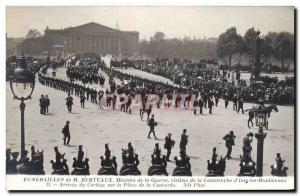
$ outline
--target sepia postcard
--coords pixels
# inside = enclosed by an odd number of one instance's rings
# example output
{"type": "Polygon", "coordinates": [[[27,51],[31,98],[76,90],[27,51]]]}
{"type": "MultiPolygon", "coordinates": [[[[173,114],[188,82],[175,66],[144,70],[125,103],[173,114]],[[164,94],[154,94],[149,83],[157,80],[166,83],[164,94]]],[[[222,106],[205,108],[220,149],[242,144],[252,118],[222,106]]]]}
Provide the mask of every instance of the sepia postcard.
{"type": "Polygon", "coordinates": [[[229,191],[240,190],[295,191],[296,152],[295,125],[295,68],[295,8],[290,6],[202,6],[6,6],[6,188],[10,191],[165,191],[229,191]]]}

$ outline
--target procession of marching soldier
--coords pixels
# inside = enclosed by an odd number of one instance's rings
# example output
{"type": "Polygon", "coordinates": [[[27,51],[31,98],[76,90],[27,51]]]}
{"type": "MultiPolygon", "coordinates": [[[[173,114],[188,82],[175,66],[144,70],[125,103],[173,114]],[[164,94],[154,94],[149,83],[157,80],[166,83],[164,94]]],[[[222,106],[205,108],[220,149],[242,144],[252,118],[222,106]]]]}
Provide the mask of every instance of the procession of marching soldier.
{"type": "MultiPolygon", "coordinates": [[[[35,75],[35,87],[40,94],[34,92],[26,104],[32,101],[35,105],[34,114],[40,114],[39,118],[60,128],[50,132],[55,135],[54,146],[49,141],[47,153],[39,145],[39,141],[32,140],[24,145],[26,149],[20,153],[19,146],[11,143],[11,127],[7,128],[9,136],[6,154],[6,174],[69,175],[113,175],[216,176],[260,176],[264,175],[287,176],[293,161],[289,154],[282,154],[277,147],[272,151],[260,151],[264,141],[261,137],[266,132],[272,134],[273,124],[279,123],[271,118],[286,110],[290,111],[295,99],[294,74],[288,73],[275,75],[275,70],[268,74],[263,70],[259,52],[261,41],[260,32],[256,31],[256,52],[251,69],[245,71],[242,65],[229,66],[221,63],[220,59],[200,57],[196,59],[127,55],[115,55],[99,53],[95,50],[91,52],[79,51],[55,55],[48,52],[46,57],[29,56],[26,51],[22,51],[19,56],[8,56],[7,61],[7,79],[13,89],[14,76],[13,68],[26,65],[35,75]],[[106,142],[94,144],[93,152],[97,151],[98,161],[89,157],[87,145],[91,145],[92,138],[74,138],[80,134],[74,132],[74,123],[80,123],[82,127],[90,122],[81,121],[78,111],[91,121],[116,125],[119,131],[110,134],[117,138],[128,129],[126,121],[140,125],[144,130],[134,130],[143,133],[143,139],[131,135],[122,139],[125,148],[116,149],[109,137],[104,138],[105,126],[95,127],[94,132],[95,137],[101,137],[106,142]],[[197,130],[189,128],[191,123],[198,121],[213,129],[218,129],[221,137],[210,136],[205,145],[195,140],[195,132],[200,132],[203,138],[209,137],[210,131],[201,127],[197,130]],[[202,145],[201,149],[206,148],[207,156],[212,157],[207,160],[195,156],[195,144],[202,145]],[[174,116],[176,124],[169,123],[177,130],[164,130],[164,136],[160,130],[164,129],[165,119],[171,118],[170,114],[174,116]],[[222,118],[231,127],[220,132],[217,118],[222,118]],[[136,139],[145,144],[153,141],[151,149],[143,147],[143,153],[137,146],[136,139]],[[267,166],[263,165],[262,158],[264,153],[274,158],[272,163],[267,159],[267,166]],[[66,158],[65,149],[71,149],[73,160],[66,158]],[[236,173],[227,170],[228,166],[238,168],[236,173]],[[147,162],[147,168],[140,170],[141,162],[147,162]],[[95,119],[92,110],[101,111],[95,119]],[[206,173],[200,173],[198,167],[206,168],[206,173]],[[186,118],[180,119],[179,112],[183,112],[186,118]],[[45,157],[50,157],[51,162],[45,162],[45,157]],[[115,120],[110,121],[110,116],[116,116],[115,120]],[[235,121],[226,115],[234,116],[235,121]],[[263,166],[270,169],[262,171],[263,166]],[[98,168],[96,173],[91,167],[98,168]],[[241,126],[245,130],[236,130],[241,126]],[[58,114],[57,120],[52,119],[58,114]],[[290,160],[285,162],[286,156],[290,160]],[[56,124],[63,121],[63,124],[56,124]]],[[[26,132],[43,137],[43,130],[38,130],[38,133],[32,133],[31,128],[25,122],[26,132]]],[[[267,136],[268,141],[276,136],[267,136]]],[[[285,138],[290,136],[288,131],[285,138]]],[[[13,116],[8,116],[9,121],[13,116]]],[[[30,121],[29,116],[25,121],[30,121]]],[[[13,97],[17,97],[13,91],[13,97]]]]}

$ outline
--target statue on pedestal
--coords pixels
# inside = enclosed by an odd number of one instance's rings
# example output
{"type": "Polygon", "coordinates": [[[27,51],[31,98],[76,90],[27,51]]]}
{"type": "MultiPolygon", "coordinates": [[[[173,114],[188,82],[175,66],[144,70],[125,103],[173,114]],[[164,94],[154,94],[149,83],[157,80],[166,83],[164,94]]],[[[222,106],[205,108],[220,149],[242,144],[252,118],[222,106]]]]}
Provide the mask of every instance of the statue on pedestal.
{"type": "Polygon", "coordinates": [[[120,170],[119,174],[122,175],[141,175],[141,173],[138,168],[139,162],[138,155],[133,153],[135,152],[134,151],[131,143],[129,141],[128,145],[128,149],[122,149],[122,157],[123,165],[120,170]]]}
{"type": "Polygon", "coordinates": [[[73,175],[90,175],[89,170],[89,162],[88,164],[89,159],[87,158],[84,159],[84,153],[82,149],[82,145],[79,145],[79,147],[77,159],[74,157],[73,160],[73,165],[72,165],[74,169],[73,170],[71,173],[73,175]]]}
{"type": "Polygon", "coordinates": [[[109,143],[105,144],[105,157],[101,156],[100,155],[101,163],[101,167],[98,172],[98,175],[118,175],[117,170],[117,165],[116,158],[114,155],[111,160],[111,157],[110,159],[111,152],[109,148],[109,143]]]}
{"type": "Polygon", "coordinates": [[[54,147],[55,155],[55,161],[51,160],[50,163],[52,164],[52,168],[53,170],[52,175],[69,175],[69,168],[67,164],[67,160],[64,158],[65,154],[61,154],[58,150],[58,147],[56,146],[54,147]]]}
{"type": "Polygon", "coordinates": [[[213,154],[211,160],[207,160],[208,166],[207,165],[208,173],[206,176],[224,176],[224,174],[226,166],[226,158],[222,158],[222,155],[219,160],[218,158],[218,154],[216,152],[216,147],[214,147],[213,150],[213,154]]]}
{"type": "Polygon", "coordinates": [[[167,164],[166,157],[165,155],[161,156],[161,151],[159,147],[159,143],[156,143],[155,146],[153,154],[151,156],[151,162],[152,164],[148,170],[148,175],[150,176],[155,175],[159,175],[168,176],[168,174],[166,170],[167,164]]]}
{"type": "Polygon", "coordinates": [[[180,151],[180,155],[178,158],[177,155],[174,159],[176,164],[176,167],[173,172],[173,176],[192,176],[190,160],[190,158],[186,153],[186,151],[182,148],[180,151]]]}
{"type": "Polygon", "coordinates": [[[277,156],[275,160],[276,160],[276,164],[275,165],[271,165],[272,170],[271,171],[271,175],[276,176],[287,176],[287,173],[288,167],[284,166],[285,159],[284,161],[283,159],[282,161],[280,153],[277,153],[277,156]]]}

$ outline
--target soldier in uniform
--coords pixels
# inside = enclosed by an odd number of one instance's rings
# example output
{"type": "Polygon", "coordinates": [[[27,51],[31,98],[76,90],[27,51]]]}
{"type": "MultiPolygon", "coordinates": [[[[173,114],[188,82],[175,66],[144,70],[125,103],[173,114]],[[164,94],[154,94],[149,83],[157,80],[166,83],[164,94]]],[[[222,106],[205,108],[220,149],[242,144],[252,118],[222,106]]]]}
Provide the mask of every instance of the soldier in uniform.
{"type": "Polygon", "coordinates": [[[233,131],[231,130],[229,134],[226,134],[223,138],[226,142],[225,141],[225,145],[227,149],[227,156],[226,154],[225,158],[229,159],[233,158],[231,156],[232,149],[232,146],[236,145],[235,144],[234,139],[235,141],[236,136],[235,136],[233,131]]]}
{"type": "Polygon", "coordinates": [[[170,158],[171,150],[174,146],[175,145],[175,141],[171,139],[172,134],[170,133],[167,134],[169,135],[165,137],[165,141],[164,148],[167,149],[167,153],[166,160],[169,161],[170,161],[169,156],[170,158]]]}
{"type": "Polygon", "coordinates": [[[187,130],[185,129],[184,128],[182,135],[181,136],[180,147],[181,151],[183,149],[185,152],[186,150],[186,146],[188,142],[188,135],[186,134],[187,130]]]}
{"type": "Polygon", "coordinates": [[[71,113],[72,111],[73,99],[71,95],[69,94],[71,93],[68,93],[68,97],[64,100],[66,100],[66,104],[68,109],[68,112],[71,113]]]}
{"type": "Polygon", "coordinates": [[[148,138],[150,138],[150,135],[152,132],[156,140],[157,138],[155,134],[155,133],[154,129],[156,125],[157,127],[157,122],[155,122],[153,113],[151,116],[152,116],[148,122],[148,126],[150,127],[150,130],[148,134],[148,138]]]}
{"type": "Polygon", "coordinates": [[[69,126],[70,122],[68,121],[66,121],[66,125],[64,127],[62,131],[63,135],[64,146],[65,145],[69,145],[70,139],[70,133],[69,126]]]}
{"type": "Polygon", "coordinates": [[[81,108],[84,108],[85,104],[85,102],[86,96],[85,98],[84,93],[81,93],[80,98],[81,108]]]}

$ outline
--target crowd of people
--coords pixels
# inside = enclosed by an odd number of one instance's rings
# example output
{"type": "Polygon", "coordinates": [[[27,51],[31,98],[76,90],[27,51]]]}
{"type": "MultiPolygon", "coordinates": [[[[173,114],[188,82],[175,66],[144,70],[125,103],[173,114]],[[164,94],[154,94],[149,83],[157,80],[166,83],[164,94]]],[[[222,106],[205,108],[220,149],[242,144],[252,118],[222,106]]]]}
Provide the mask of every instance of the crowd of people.
{"type": "MultiPolygon", "coordinates": [[[[264,99],[266,103],[283,104],[293,104],[295,96],[294,91],[294,78],[287,78],[284,80],[279,81],[277,77],[262,76],[261,79],[262,83],[254,83],[249,85],[246,81],[240,78],[240,73],[238,70],[234,79],[234,73],[229,73],[225,70],[216,70],[210,67],[210,65],[215,65],[215,62],[203,61],[196,62],[185,60],[174,59],[136,60],[132,60],[128,63],[128,58],[125,62],[130,65],[137,64],[135,67],[144,71],[165,77],[171,79],[175,83],[187,89],[200,92],[208,91],[211,93],[216,93],[224,100],[227,96],[229,100],[233,100],[236,97],[242,97],[245,102],[256,102],[260,97],[264,99]]],[[[118,63],[114,61],[113,65],[121,68],[124,63],[123,60],[118,63]]],[[[123,77],[130,77],[129,75],[123,74],[123,77]]]]}
{"type": "Polygon", "coordinates": [[[97,84],[99,83],[102,87],[106,79],[100,74],[99,73],[99,67],[98,63],[104,63],[100,61],[99,62],[93,58],[85,57],[81,57],[83,58],[78,59],[78,61],[70,61],[69,65],[67,67],[66,74],[70,81],[80,81],[84,84],[90,83],[89,84],[95,83],[97,84]]]}
{"type": "MultiPolygon", "coordinates": [[[[180,107],[183,102],[184,107],[194,107],[194,114],[197,114],[197,108],[199,108],[199,113],[203,115],[203,108],[209,108],[208,113],[212,113],[213,106],[217,106],[220,98],[224,98],[226,109],[231,100],[233,104],[233,110],[244,113],[243,102],[256,102],[260,99],[263,99],[265,103],[286,104],[294,103],[294,87],[291,80],[279,81],[274,78],[262,77],[263,83],[254,83],[248,86],[245,80],[239,80],[230,82],[227,78],[209,79],[207,78],[215,78],[219,73],[208,69],[201,70],[207,79],[198,80],[191,86],[179,86],[154,80],[143,78],[125,73],[117,69],[107,67],[103,61],[88,57],[86,58],[77,58],[78,61],[68,62],[70,67],[68,71],[73,69],[79,72],[79,69],[96,70],[95,73],[100,69],[106,73],[109,77],[110,88],[105,90],[98,90],[85,85],[85,83],[79,84],[78,82],[68,81],[52,77],[46,76],[47,66],[41,69],[39,75],[39,79],[42,84],[64,91],[70,94],[80,97],[81,108],[84,107],[86,100],[101,106],[111,107],[115,110],[117,102],[120,103],[120,110],[131,114],[131,107],[136,95],[141,95],[142,102],[141,107],[142,113],[147,112],[149,119],[149,114],[148,110],[145,106],[150,94],[159,96],[155,104],[159,109],[165,101],[165,107],[171,107],[172,102],[176,108],[180,107]],[[124,82],[120,85],[116,85],[115,78],[124,82]],[[125,96],[129,97],[127,103],[122,103],[125,96]],[[182,103],[182,94],[187,95],[182,103]],[[76,65],[78,65],[81,63],[77,70],[76,65]],[[125,83],[126,80],[130,82],[125,83]]],[[[88,71],[84,72],[81,73],[88,73],[88,71]]],[[[92,83],[97,81],[91,81],[92,83]]]]}

